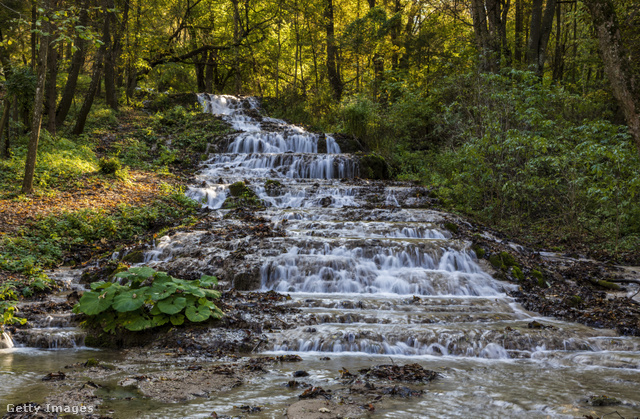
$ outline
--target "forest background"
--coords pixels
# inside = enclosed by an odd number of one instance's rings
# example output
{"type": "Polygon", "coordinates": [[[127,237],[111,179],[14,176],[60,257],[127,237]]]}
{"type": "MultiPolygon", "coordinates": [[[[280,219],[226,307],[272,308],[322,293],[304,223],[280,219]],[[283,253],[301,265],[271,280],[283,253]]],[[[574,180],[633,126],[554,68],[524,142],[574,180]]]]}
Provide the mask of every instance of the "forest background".
{"type": "Polygon", "coordinates": [[[135,240],[192,217],[197,205],[183,197],[178,177],[185,150],[203,154],[207,138],[226,129],[215,121],[203,120],[197,107],[172,105],[174,94],[203,92],[260,96],[267,113],[319,131],[339,133],[356,139],[366,151],[385,158],[392,178],[430,185],[442,208],[465,215],[530,245],[621,262],[640,261],[640,92],[640,6],[633,0],[577,1],[535,0],[35,0],[0,0],[0,205],[0,272],[37,279],[43,268],[80,262],[86,253],[106,251],[113,240],[135,240]]]}

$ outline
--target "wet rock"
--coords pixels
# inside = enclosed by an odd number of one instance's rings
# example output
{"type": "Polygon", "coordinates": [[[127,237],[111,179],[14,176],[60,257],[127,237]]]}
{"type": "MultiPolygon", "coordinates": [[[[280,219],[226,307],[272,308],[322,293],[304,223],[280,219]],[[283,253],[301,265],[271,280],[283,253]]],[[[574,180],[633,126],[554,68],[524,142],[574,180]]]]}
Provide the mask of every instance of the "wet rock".
{"type": "Polygon", "coordinates": [[[53,372],[46,375],[46,376],[42,378],[42,381],[60,381],[65,379],[66,378],[66,374],[62,372],[53,372]]]}
{"type": "Polygon", "coordinates": [[[304,360],[298,355],[293,354],[289,355],[285,355],[279,356],[276,359],[280,362],[301,362],[304,360]]]}
{"type": "Polygon", "coordinates": [[[307,371],[301,370],[293,372],[293,377],[297,377],[295,378],[302,377],[306,377],[310,375],[307,371]]]}
{"type": "Polygon", "coordinates": [[[303,392],[299,397],[301,399],[306,399],[322,397],[322,398],[329,399],[332,397],[330,393],[331,393],[331,389],[326,391],[323,388],[319,387],[311,387],[303,392]]]}
{"type": "Polygon", "coordinates": [[[125,255],[122,260],[125,262],[132,263],[136,264],[144,262],[144,252],[140,250],[135,250],[125,255]]]}
{"type": "Polygon", "coordinates": [[[386,388],[382,390],[384,394],[388,394],[394,396],[405,398],[417,397],[422,396],[423,392],[422,390],[413,390],[408,387],[404,386],[398,386],[386,388]]]}
{"type": "Polygon", "coordinates": [[[428,382],[436,379],[439,375],[437,372],[426,369],[416,363],[415,364],[399,365],[380,365],[367,369],[362,369],[358,371],[366,377],[373,377],[377,378],[397,381],[418,382],[428,382]]]}
{"type": "Polygon", "coordinates": [[[262,407],[260,406],[252,406],[247,405],[238,407],[237,408],[245,413],[250,414],[258,413],[262,411],[262,407]]]}
{"type": "Polygon", "coordinates": [[[234,274],[232,282],[233,286],[236,290],[246,291],[253,290],[260,288],[261,282],[261,278],[259,270],[255,269],[253,271],[243,272],[239,272],[234,274]]]}
{"type": "Polygon", "coordinates": [[[347,403],[339,404],[333,401],[325,400],[302,400],[289,406],[286,412],[287,419],[328,419],[351,418],[359,418],[368,417],[369,413],[355,404],[351,404],[347,403]]]}
{"type": "Polygon", "coordinates": [[[610,406],[617,405],[621,404],[621,401],[613,397],[610,397],[605,395],[595,396],[596,395],[589,397],[589,403],[593,406],[610,406]]]}

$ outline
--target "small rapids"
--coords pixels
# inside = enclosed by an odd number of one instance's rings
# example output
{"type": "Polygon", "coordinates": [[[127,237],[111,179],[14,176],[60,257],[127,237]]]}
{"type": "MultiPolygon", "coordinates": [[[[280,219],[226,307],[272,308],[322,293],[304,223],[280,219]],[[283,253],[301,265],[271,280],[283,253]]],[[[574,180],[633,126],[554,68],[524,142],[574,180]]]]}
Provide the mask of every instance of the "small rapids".
{"type": "MultiPolygon", "coordinates": [[[[263,355],[299,354],[304,362],[290,367],[285,365],[265,378],[205,400],[160,408],[156,417],[207,417],[213,409],[232,415],[234,405],[251,404],[272,406],[263,417],[282,417],[282,407],[294,402],[287,385],[294,370],[306,370],[312,374],[311,384],[338,388],[337,369],[353,370],[383,363],[407,364],[416,363],[440,373],[440,378],[429,384],[423,397],[393,401],[391,406],[376,413],[380,417],[580,417],[586,414],[600,415],[617,410],[622,415],[640,411],[640,338],[618,337],[614,331],[541,317],[525,310],[506,294],[518,286],[492,278],[466,242],[454,239],[444,226],[446,214],[425,209],[425,197],[411,185],[360,180],[359,157],[341,152],[338,142],[330,135],[310,133],[301,128],[262,115],[257,99],[205,94],[198,96],[204,111],[223,117],[237,132],[229,137],[223,153],[211,154],[186,194],[211,211],[210,230],[223,231],[240,223],[225,217],[229,210],[221,210],[232,184],[242,180],[267,207],[255,214],[283,233],[254,239],[229,233],[222,244],[205,228],[161,237],[144,256],[144,263],[162,270],[215,273],[226,279],[224,286],[248,284],[245,289],[273,290],[291,297],[280,305],[301,310],[297,322],[284,330],[265,331],[269,339],[263,355]],[[609,408],[590,407],[585,401],[590,396],[603,394],[620,399],[621,405],[609,408]]],[[[15,338],[21,346],[82,348],[83,339],[67,318],[40,318],[38,328],[15,338]]]]}

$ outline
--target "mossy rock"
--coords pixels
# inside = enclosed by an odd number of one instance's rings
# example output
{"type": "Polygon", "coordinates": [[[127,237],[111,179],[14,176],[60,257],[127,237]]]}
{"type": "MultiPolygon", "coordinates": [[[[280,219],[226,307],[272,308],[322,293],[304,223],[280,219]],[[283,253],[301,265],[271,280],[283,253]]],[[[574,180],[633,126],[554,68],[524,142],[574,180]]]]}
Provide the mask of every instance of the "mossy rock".
{"type": "Polygon", "coordinates": [[[502,269],[505,267],[502,261],[502,260],[498,254],[494,254],[489,257],[489,261],[494,268],[498,269],[502,269]]]}
{"type": "Polygon", "coordinates": [[[360,177],[365,179],[380,180],[388,180],[390,177],[389,167],[386,161],[380,156],[376,154],[370,154],[360,157],[359,161],[360,169],[360,177]]]}
{"type": "Polygon", "coordinates": [[[445,229],[455,234],[456,233],[458,233],[459,229],[458,225],[454,223],[450,222],[445,222],[444,225],[445,229]]]}
{"type": "Polygon", "coordinates": [[[240,197],[244,195],[255,195],[251,189],[247,187],[247,186],[244,181],[239,181],[230,185],[229,188],[230,195],[234,197],[240,197]]]}
{"type": "Polygon", "coordinates": [[[510,267],[515,266],[519,266],[514,256],[507,252],[504,251],[500,253],[500,256],[505,266],[510,267]]]}
{"type": "Polygon", "coordinates": [[[582,304],[583,300],[581,296],[577,295],[572,295],[574,296],[568,297],[567,302],[570,306],[575,307],[576,307],[582,304]]]}
{"type": "Polygon", "coordinates": [[[144,262],[144,254],[145,253],[140,250],[136,250],[134,251],[129,253],[121,259],[125,262],[132,263],[136,264],[144,262]]]}
{"type": "Polygon", "coordinates": [[[521,269],[517,266],[513,266],[511,269],[511,272],[514,277],[520,281],[524,280],[524,275],[521,269]]]}
{"type": "Polygon", "coordinates": [[[544,277],[543,276],[542,272],[541,272],[537,270],[533,270],[529,273],[537,280],[543,280],[544,277]]]}
{"type": "Polygon", "coordinates": [[[480,259],[484,257],[486,253],[486,251],[483,247],[478,244],[473,244],[471,247],[471,248],[474,252],[476,255],[478,259],[480,259]]]}
{"type": "Polygon", "coordinates": [[[621,288],[618,284],[604,280],[602,280],[590,279],[590,282],[595,285],[609,290],[620,290],[621,288]]]}
{"type": "Polygon", "coordinates": [[[539,278],[538,280],[537,278],[536,284],[540,287],[545,288],[547,287],[547,283],[546,282],[543,278],[539,278]]]}
{"type": "Polygon", "coordinates": [[[514,256],[505,251],[498,254],[494,254],[489,257],[490,263],[497,269],[506,269],[510,267],[517,267],[521,275],[522,272],[514,256]]]}

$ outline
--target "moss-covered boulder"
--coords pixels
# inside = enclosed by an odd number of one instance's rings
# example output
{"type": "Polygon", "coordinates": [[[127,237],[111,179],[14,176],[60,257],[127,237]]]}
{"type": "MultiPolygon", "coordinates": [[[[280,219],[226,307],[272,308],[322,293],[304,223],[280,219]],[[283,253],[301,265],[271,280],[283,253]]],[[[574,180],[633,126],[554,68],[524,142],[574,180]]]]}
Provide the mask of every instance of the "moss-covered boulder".
{"type": "Polygon", "coordinates": [[[264,208],[264,204],[261,199],[259,199],[255,192],[248,187],[245,182],[239,181],[229,186],[229,197],[224,202],[221,209],[231,209],[247,207],[258,208],[264,208]]]}
{"type": "Polygon", "coordinates": [[[365,179],[382,180],[388,180],[390,177],[389,167],[386,161],[380,156],[376,154],[367,154],[361,156],[359,160],[360,173],[360,177],[365,179]]]}

